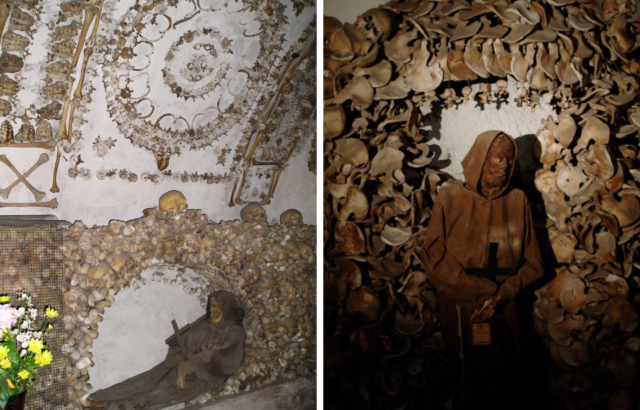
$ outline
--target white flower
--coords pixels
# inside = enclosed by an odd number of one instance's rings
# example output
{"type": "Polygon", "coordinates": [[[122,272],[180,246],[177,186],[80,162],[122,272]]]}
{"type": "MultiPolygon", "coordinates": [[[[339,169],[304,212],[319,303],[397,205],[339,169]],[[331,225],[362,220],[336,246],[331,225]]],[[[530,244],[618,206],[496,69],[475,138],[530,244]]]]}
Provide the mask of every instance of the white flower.
{"type": "Polygon", "coordinates": [[[28,347],[28,342],[24,341],[26,342],[22,342],[21,345],[21,347],[24,349],[28,347]]]}
{"type": "Polygon", "coordinates": [[[22,351],[21,349],[20,356],[20,357],[24,357],[27,353],[27,350],[23,349],[22,351]]]}
{"type": "Polygon", "coordinates": [[[42,332],[34,332],[33,335],[34,338],[38,339],[42,339],[42,332]]]}
{"type": "Polygon", "coordinates": [[[26,310],[24,307],[20,307],[19,309],[18,307],[18,312],[19,316],[25,315],[24,314],[26,310]]]}
{"type": "Polygon", "coordinates": [[[35,309],[30,309],[30,315],[32,319],[36,319],[37,315],[37,310],[35,309]]]}
{"type": "Polygon", "coordinates": [[[29,322],[28,321],[24,321],[20,326],[21,329],[28,329],[29,325],[29,322]]]}

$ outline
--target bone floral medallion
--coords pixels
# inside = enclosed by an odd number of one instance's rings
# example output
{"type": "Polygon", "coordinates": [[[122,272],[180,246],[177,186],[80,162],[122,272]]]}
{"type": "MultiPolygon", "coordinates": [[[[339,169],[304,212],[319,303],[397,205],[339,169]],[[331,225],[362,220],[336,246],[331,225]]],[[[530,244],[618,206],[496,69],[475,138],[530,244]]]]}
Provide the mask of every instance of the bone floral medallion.
{"type": "MultiPolygon", "coordinates": [[[[441,335],[462,333],[463,340],[470,338],[464,310],[459,330],[438,314],[438,299],[452,284],[432,281],[432,270],[416,256],[438,211],[435,206],[456,182],[439,159],[447,138],[441,115],[444,110],[466,111],[465,106],[499,111],[508,106],[534,112],[551,107],[551,118],[543,118],[533,140],[534,164],[518,171],[518,185],[528,193],[544,260],[549,262],[544,283],[536,283],[532,326],[526,318],[519,323],[531,331],[527,340],[540,338],[547,350],[529,348],[530,357],[544,357],[552,365],[539,372],[528,372],[533,383],[571,408],[634,408],[639,401],[630,387],[637,379],[638,274],[640,173],[638,159],[639,101],[636,2],[626,1],[391,1],[358,17],[354,23],[339,24],[326,16],[323,37],[324,66],[323,79],[325,149],[324,186],[326,325],[332,340],[326,344],[331,382],[340,392],[328,398],[339,403],[355,401],[365,406],[395,406],[400,399],[407,408],[425,403],[414,381],[433,385],[441,335]],[[362,381],[356,386],[348,385],[354,378],[362,381]]],[[[503,177],[498,159],[479,191],[493,197],[503,177]]],[[[518,406],[535,405],[535,400],[548,400],[546,395],[518,401],[518,406]]],[[[434,395],[434,408],[456,405],[434,395]]],[[[468,349],[462,361],[477,360],[468,349]]],[[[460,115],[456,129],[464,129],[465,118],[460,115]]],[[[481,221],[469,221],[468,233],[481,221]]]]}

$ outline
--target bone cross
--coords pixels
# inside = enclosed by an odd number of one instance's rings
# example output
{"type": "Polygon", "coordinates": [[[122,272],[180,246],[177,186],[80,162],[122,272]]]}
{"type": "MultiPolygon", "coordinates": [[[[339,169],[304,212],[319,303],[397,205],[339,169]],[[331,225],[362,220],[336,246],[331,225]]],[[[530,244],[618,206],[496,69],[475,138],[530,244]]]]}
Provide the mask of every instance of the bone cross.
{"type": "MultiPolygon", "coordinates": [[[[38,202],[44,198],[46,194],[43,192],[36,189],[27,181],[25,177],[35,170],[33,167],[29,170],[23,175],[18,171],[4,154],[0,156],[0,161],[9,167],[16,175],[19,179],[33,194],[35,198],[38,202]]],[[[39,166],[42,162],[44,158],[41,156],[36,164],[39,166]]],[[[7,197],[10,190],[9,188],[13,189],[14,184],[5,190],[7,197]]],[[[47,158],[48,161],[48,155],[47,158]]]]}

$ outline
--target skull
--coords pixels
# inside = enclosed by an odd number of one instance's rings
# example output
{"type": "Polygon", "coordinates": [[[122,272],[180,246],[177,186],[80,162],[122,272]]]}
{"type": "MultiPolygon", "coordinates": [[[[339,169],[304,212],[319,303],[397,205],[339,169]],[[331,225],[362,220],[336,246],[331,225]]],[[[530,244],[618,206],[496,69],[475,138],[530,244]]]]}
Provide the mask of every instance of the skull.
{"type": "Polygon", "coordinates": [[[386,11],[378,8],[373,8],[357,18],[356,24],[364,34],[366,38],[375,42],[382,42],[386,40],[391,33],[392,27],[392,23],[386,11]]]}
{"type": "Polygon", "coordinates": [[[244,223],[254,222],[256,223],[267,222],[267,217],[266,212],[262,206],[256,203],[251,203],[243,208],[241,211],[241,218],[244,223]]]}
{"type": "Polygon", "coordinates": [[[303,218],[301,213],[295,209],[289,209],[281,214],[280,219],[280,224],[290,227],[295,227],[302,226],[303,222],[303,218]]]}
{"type": "Polygon", "coordinates": [[[280,291],[283,296],[288,299],[291,299],[295,297],[295,289],[291,283],[287,281],[280,283],[280,291]]]}
{"type": "Polygon", "coordinates": [[[173,190],[162,195],[159,201],[159,206],[160,210],[165,211],[170,211],[176,213],[188,209],[187,200],[181,192],[173,190]]]}
{"type": "Polygon", "coordinates": [[[284,251],[282,246],[278,244],[272,244],[270,255],[271,261],[277,262],[280,261],[284,258],[284,251]]]}
{"type": "Polygon", "coordinates": [[[78,311],[87,301],[87,297],[84,292],[80,287],[76,286],[71,286],[69,291],[64,295],[64,307],[73,311],[78,311]]]}
{"type": "Polygon", "coordinates": [[[244,265],[242,269],[242,273],[248,283],[251,285],[255,284],[259,280],[261,276],[261,271],[257,268],[253,262],[249,262],[244,265]]]}
{"type": "Polygon", "coordinates": [[[309,263],[313,263],[313,261],[315,257],[315,253],[312,247],[306,243],[302,243],[301,245],[300,243],[300,251],[302,258],[306,259],[309,263]]]}
{"type": "Polygon", "coordinates": [[[194,251],[198,242],[198,238],[193,234],[189,233],[184,236],[184,244],[183,249],[189,250],[190,251],[194,251]]]}
{"type": "Polygon", "coordinates": [[[294,241],[288,241],[284,247],[285,255],[286,253],[287,258],[295,260],[297,260],[301,259],[301,253],[300,248],[296,242],[294,241]]]}

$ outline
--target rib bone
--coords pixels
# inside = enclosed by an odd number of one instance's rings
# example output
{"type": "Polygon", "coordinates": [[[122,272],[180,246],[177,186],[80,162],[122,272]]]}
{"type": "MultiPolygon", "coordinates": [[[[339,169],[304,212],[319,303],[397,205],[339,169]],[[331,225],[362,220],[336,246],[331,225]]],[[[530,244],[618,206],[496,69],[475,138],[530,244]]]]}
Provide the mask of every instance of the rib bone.
{"type": "MultiPolygon", "coordinates": [[[[28,177],[32,173],[41,165],[45,163],[49,160],[49,156],[43,152],[37,161],[29,170],[24,173],[24,178],[28,177]]],[[[4,189],[0,189],[0,196],[5,199],[8,199],[9,194],[12,189],[22,181],[19,179],[14,181],[10,186],[4,189]]]]}
{"type": "Polygon", "coordinates": [[[47,195],[45,193],[34,188],[26,179],[13,165],[4,154],[0,156],[0,161],[9,167],[27,187],[33,194],[35,198],[38,202],[47,195]]]}

